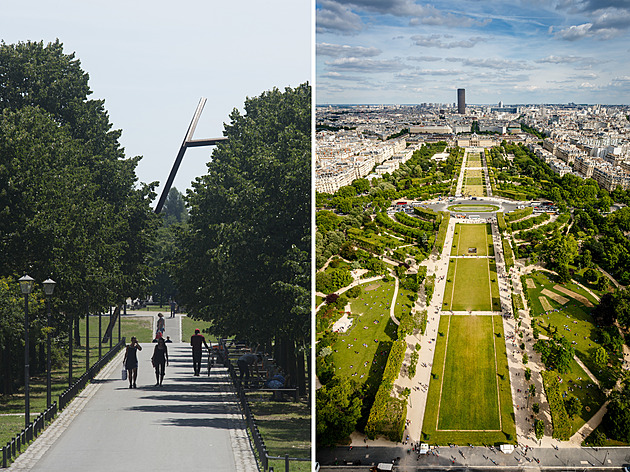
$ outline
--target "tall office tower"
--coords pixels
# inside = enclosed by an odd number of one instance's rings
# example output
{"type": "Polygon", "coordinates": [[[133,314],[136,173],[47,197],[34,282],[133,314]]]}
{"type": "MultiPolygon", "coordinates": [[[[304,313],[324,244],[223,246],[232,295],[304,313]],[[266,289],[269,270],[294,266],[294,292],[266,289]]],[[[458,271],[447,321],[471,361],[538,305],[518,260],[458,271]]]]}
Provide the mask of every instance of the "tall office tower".
{"type": "Polygon", "coordinates": [[[459,89],[457,90],[458,102],[458,113],[461,114],[465,114],[466,105],[465,104],[465,89],[459,89]]]}

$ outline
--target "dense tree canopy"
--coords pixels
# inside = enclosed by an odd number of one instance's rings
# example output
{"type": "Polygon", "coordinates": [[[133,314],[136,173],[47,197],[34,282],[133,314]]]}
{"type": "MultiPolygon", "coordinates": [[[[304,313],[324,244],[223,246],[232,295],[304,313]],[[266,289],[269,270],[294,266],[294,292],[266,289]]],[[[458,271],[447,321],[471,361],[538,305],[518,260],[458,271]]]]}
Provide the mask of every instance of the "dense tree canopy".
{"type": "Polygon", "coordinates": [[[157,218],[149,206],[154,196],[152,185],[139,185],[135,172],[139,157],[127,159],[119,144],[120,130],[112,130],[103,100],[89,100],[88,76],[73,55],[64,54],[62,45],[58,42],[50,44],[28,42],[15,45],[0,44],[0,254],[0,276],[18,277],[27,273],[40,282],[49,277],[57,280],[56,305],[65,314],[84,314],[86,307],[95,311],[144,292],[150,272],[146,264],[146,257],[152,246],[157,218]]]}
{"type": "MultiPolygon", "coordinates": [[[[223,131],[228,140],[217,147],[208,166],[208,173],[195,181],[186,198],[190,211],[189,230],[180,233],[181,252],[178,257],[179,265],[176,271],[181,300],[187,307],[191,315],[212,321],[216,334],[240,337],[269,346],[273,340],[298,348],[308,342],[310,330],[310,147],[310,86],[305,84],[293,89],[273,90],[245,101],[245,114],[234,109],[223,131]]],[[[290,348],[286,352],[290,358],[296,352],[290,348]]]]}

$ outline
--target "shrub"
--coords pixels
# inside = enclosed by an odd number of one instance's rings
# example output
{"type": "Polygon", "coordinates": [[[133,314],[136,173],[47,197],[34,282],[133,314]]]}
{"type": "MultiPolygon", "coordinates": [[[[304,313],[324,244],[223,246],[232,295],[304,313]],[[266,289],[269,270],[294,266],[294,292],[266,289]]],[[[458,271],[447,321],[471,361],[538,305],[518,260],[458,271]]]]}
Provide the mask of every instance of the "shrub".
{"type": "Polygon", "coordinates": [[[542,371],[544,389],[547,397],[551,413],[553,430],[552,437],[561,440],[569,440],[571,435],[571,430],[569,417],[566,411],[559,384],[557,379],[558,375],[556,371],[542,371]]]}

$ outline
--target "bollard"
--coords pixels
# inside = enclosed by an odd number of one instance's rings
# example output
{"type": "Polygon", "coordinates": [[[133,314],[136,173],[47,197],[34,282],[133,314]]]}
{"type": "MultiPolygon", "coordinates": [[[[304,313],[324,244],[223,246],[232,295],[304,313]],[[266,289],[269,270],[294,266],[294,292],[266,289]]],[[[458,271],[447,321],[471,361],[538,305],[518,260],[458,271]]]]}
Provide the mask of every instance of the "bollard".
{"type": "Polygon", "coordinates": [[[287,453],[285,456],[285,472],[289,472],[289,456],[287,453]]]}

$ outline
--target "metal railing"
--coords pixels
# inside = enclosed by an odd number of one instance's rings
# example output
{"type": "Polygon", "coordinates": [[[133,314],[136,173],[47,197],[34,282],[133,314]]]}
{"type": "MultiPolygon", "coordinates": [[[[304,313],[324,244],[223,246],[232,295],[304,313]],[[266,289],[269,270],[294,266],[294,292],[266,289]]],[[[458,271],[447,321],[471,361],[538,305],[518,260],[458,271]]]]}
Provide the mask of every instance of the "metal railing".
{"type": "Polygon", "coordinates": [[[50,423],[59,411],[63,410],[67,405],[87,384],[116,354],[125,344],[125,338],[122,338],[112,349],[96,362],[69,388],[60,395],[58,402],[54,402],[48,409],[43,412],[31,423],[2,447],[2,461],[0,464],[0,468],[7,468],[9,463],[22,452],[22,447],[26,448],[29,443],[35,439],[46,427],[46,423],[50,423]]]}
{"type": "Polygon", "coordinates": [[[251,438],[255,449],[264,471],[265,472],[270,471],[269,464],[270,460],[285,460],[285,472],[290,472],[290,462],[297,461],[310,462],[311,458],[293,458],[286,455],[282,457],[278,456],[270,456],[268,452],[262,437],[255,422],[248,403],[245,390],[238,380],[234,366],[229,362],[227,366],[233,384],[236,390],[244,417],[245,417],[247,426],[251,433],[251,438]]]}

